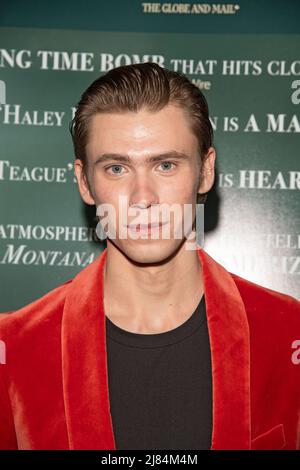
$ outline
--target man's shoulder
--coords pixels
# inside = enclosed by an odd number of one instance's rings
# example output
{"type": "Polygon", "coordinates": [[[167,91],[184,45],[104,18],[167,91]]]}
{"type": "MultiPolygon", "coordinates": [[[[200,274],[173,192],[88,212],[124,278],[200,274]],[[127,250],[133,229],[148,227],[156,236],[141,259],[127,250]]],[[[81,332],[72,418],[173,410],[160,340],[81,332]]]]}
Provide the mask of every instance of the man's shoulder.
{"type": "Polygon", "coordinates": [[[258,315],[262,317],[269,317],[271,314],[273,319],[276,317],[288,316],[291,322],[293,318],[300,325],[300,301],[290,295],[264,286],[249,280],[238,275],[230,272],[230,274],[234,281],[240,293],[248,315],[258,315]]]}
{"type": "Polygon", "coordinates": [[[63,309],[65,300],[69,287],[73,280],[74,279],[69,279],[35,300],[16,310],[0,313],[0,333],[2,334],[6,332],[11,334],[15,329],[19,332],[23,325],[25,326],[27,330],[32,327],[37,326],[46,322],[57,316],[61,316],[63,309]]]}
{"type": "Polygon", "coordinates": [[[34,301],[16,310],[0,313],[0,334],[1,334],[8,329],[11,334],[15,328],[19,331],[23,324],[27,331],[34,328],[35,330],[51,321],[58,323],[62,315],[66,297],[73,283],[84,283],[85,279],[94,277],[102,258],[100,254],[96,259],[81,270],[72,278],[62,283],[34,301]]]}
{"type": "Polygon", "coordinates": [[[276,383],[277,392],[274,392],[274,399],[289,392],[292,401],[298,392],[300,383],[299,367],[300,323],[300,302],[295,297],[263,286],[231,273],[239,292],[246,312],[249,330],[252,383],[261,384],[264,390],[276,383]]]}

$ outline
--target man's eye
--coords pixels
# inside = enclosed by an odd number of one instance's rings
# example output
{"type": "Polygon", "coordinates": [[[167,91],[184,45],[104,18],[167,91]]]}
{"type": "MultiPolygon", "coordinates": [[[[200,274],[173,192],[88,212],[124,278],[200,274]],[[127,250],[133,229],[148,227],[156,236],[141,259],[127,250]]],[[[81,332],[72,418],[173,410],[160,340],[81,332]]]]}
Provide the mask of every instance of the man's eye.
{"type": "Polygon", "coordinates": [[[164,170],[165,170],[169,171],[173,169],[173,168],[168,167],[168,165],[172,165],[176,166],[176,164],[172,162],[164,162],[159,165],[162,166],[164,170]]]}
{"type": "MultiPolygon", "coordinates": [[[[105,168],[105,172],[106,171],[115,175],[119,175],[122,174],[122,168],[124,168],[120,165],[112,165],[110,166],[105,168]]],[[[160,166],[163,168],[163,172],[167,172],[173,170],[176,165],[175,163],[171,162],[164,162],[159,165],[160,166]],[[173,166],[173,167],[170,166],[174,165],[173,166]]]]}
{"type": "Polygon", "coordinates": [[[116,174],[121,174],[121,172],[122,166],[118,165],[113,165],[111,166],[110,166],[105,169],[106,171],[113,168],[117,168],[117,170],[115,173],[114,171],[111,173],[116,174]]]}

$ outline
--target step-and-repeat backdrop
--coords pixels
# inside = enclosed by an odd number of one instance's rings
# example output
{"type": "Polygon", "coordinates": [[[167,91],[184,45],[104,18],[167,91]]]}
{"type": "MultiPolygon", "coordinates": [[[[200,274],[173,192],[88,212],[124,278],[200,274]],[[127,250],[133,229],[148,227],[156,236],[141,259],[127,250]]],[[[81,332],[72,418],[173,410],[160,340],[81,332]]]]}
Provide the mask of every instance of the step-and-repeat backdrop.
{"type": "Polygon", "coordinates": [[[11,311],[32,301],[76,274],[94,260],[106,246],[95,237],[95,207],[86,206],[80,198],[74,176],[72,142],[68,127],[81,94],[94,79],[116,66],[147,61],[157,62],[164,67],[184,73],[201,89],[208,100],[217,156],[215,184],[205,206],[205,234],[204,249],[230,271],[262,285],[300,298],[300,170],[299,166],[300,136],[300,3],[296,1],[241,1],[236,3],[146,2],[125,0],[121,1],[50,2],[3,2],[0,23],[0,311],[11,311]]]}

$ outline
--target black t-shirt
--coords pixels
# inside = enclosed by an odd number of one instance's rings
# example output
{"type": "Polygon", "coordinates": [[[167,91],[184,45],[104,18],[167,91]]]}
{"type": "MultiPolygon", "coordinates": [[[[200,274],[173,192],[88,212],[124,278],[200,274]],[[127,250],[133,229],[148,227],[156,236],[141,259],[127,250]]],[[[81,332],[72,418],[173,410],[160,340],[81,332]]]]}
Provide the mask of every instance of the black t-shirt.
{"type": "Polygon", "coordinates": [[[160,449],[169,450],[210,449],[212,428],[212,381],[210,348],[205,305],[205,299],[203,295],[196,310],[185,322],[174,329],[156,334],[140,334],[126,331],[115,324],[106,316],[107,356],[110,408],[116,445],[116,449],[133,450],[139,449],[150,450],[160,449]]]}

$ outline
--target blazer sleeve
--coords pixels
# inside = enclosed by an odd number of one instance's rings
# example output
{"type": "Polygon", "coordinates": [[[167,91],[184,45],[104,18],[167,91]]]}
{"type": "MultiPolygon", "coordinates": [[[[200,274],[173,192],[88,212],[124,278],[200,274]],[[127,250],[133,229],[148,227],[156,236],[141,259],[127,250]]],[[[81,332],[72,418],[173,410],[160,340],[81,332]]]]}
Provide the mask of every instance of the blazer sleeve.
{"type": "Polygon", "coordinates": [[[6,365],[0,364],[0,450],[17,450],[18,447],[13,418],[10,399],[4,381],[3,372],[3,368],[6,365]]]}

